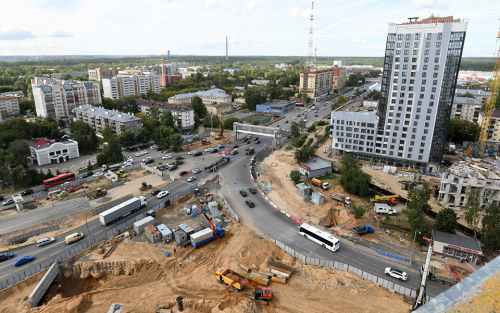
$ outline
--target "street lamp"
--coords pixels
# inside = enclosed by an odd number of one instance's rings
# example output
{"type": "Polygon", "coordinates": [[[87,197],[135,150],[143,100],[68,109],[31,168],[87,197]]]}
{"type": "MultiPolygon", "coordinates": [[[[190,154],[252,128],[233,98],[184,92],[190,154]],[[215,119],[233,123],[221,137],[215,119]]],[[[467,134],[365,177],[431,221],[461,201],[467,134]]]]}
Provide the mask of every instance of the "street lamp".
{"type": "Polygon", "coordinates": [[[410,267],[412,264],[412,260],[413,256],[414,248],[416,237],[416,235],[417,231],[420,235],[422,233],[417,229],[415,232],[413,243],[412,251],[410,261],[410,267]]]}

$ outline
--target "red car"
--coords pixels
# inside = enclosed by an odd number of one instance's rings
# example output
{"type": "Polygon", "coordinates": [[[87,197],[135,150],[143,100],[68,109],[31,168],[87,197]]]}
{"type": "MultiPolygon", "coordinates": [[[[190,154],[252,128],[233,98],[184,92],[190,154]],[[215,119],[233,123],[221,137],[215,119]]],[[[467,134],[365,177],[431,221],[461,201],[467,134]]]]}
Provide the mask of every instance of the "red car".
{"type": "Polygon", "coordinates": [[[246,141],[245,144],[248,144],[246,145],[250,144],[250,141],[246,141]]]}

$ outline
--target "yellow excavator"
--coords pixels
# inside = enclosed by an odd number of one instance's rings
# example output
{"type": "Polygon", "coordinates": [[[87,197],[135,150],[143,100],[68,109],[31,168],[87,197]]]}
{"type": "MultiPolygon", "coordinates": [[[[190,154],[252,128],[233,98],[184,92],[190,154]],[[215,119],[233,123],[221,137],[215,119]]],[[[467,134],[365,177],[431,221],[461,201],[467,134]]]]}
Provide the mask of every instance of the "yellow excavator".
{"type": "Polygon", "coordinates": [[[220,131],[215,137],[216,140],[220,140],[223,139],[223,126],[222,121],[223,123],[222,118],[222,104],[219,105],[220,121],[220,131]]]}
{"type": "Polygon", "coordinates": [[[91,194],[91,198],[97,199],[98,198],[106,195],[107,194],[107,190],[105,189],[97,188],[94,193],[91,194]]]}

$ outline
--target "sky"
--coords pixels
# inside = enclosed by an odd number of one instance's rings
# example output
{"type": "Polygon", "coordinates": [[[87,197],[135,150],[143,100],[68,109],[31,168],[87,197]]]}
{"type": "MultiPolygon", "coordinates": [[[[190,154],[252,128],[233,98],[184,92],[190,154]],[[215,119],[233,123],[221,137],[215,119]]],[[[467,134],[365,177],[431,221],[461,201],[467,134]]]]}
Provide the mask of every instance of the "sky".
{"type": "MultiPolygon", "coordinates": [[[[305,56],[308,52],[311,6],[311,1],[284,0],[63,0],[0,0],[0,55],[166,55],[168,49],[174,55],[225,55],[225,37],[229,39],[229,55],[305,56]]],[[[318,56],[383,56],[388,27],[388,23],[404,23],[408,17],[450,16],[465,19],[468,24],[463,56],[468,57],[479,56],[494,57],[497,36],[500,25],[500,3],[496,0],[471,1],[467,0],[403,0],[397,1],[377,0],[336,1],[328,0],[316,0],[314,4],[313,39],[318,56]]]]}

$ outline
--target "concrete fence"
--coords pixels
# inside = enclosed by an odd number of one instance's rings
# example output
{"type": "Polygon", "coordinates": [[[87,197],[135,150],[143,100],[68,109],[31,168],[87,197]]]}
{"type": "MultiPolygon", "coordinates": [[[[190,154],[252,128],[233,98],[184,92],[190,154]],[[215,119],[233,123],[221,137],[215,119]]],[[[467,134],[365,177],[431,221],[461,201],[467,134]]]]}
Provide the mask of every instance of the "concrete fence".
{"type": "Polygon", "coordinates": [[[161,177],[163,177],[163,172],[157,169],[155,168],[157,167],[150,167],[144,164],[145,163],[140,163],[140,166],[144,169],[161,177]]]}
{"type": "Polygon", "coordinates": [[[133,194],[129,194],[129,195],[125,197],[115,201],[107,205],[96,209],[92,211],[92,216],[96,215],[113,207],[130,199],[133,198],[133,194]]]}
{"type": "Polygon", "coordinates": [[[226,206],[229,213],[237,222],[239,222],[239,218],[237,214],[232,210],[229,204],[226,200],[224,196],[221,192],[218,192],[218,197],[222,199],[224,203],[225,207],[226,206]]]}
{"type": "Polygon", "coordinates": [[[41,233],[47,232],[60,229],[60,226],[58,225],[54,225],[56,226],[51,226],[38,229],[13,237],[10,238],[6,241],[10,244],[13,244],[11,243],[16,242],[25,238],[26,238],[37,235],[41,233]]]}
{"type": "Polygon", "coordinates": [[[197,135],[190,136],[184,139],[182,144],[190,143],[196,141],[197,141],[210,136],[212,134],[210,133],[203,133],[205,134],[197,135]]]}
{"type": "MultiPolygon", "coordinates": [[[[327,260],[316,258],[312,258],[304,255],[298,252],[277,240],[275,240],[275,244],[280,248],[292,256],[298,259],[307,264],[316,265],[314,266],[320,265],[326,267],[343,271],[350,271],[360,276],[364,279],[370,280],[379,285],[390,290],[403,295],[414,298],[416,297],[417,292],[416,290],[399,285],[385,279],[364,271],[349,264],[335,261],[331,260],[327,260]]],[[[427,296],[429,302],[432,297],[427,296]]]]}

